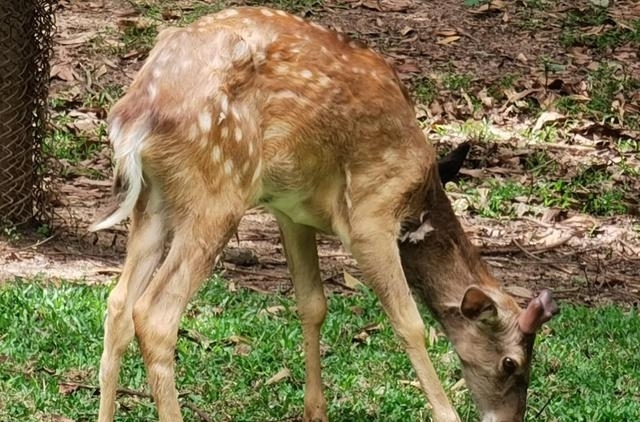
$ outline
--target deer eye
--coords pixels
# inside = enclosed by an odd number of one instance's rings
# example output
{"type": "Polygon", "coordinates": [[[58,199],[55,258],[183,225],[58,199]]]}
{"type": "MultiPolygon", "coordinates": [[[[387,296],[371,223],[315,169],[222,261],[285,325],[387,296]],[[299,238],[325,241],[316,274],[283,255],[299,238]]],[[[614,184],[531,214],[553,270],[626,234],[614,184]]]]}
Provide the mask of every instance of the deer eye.
{"type": "Polygon", "coordinates": [[[507,357],[503,359],[502,364],[502,368],[505,374],[508,375],[512,375],[517,369],[517,363],[512,359],[508,357],[507,357]]]}

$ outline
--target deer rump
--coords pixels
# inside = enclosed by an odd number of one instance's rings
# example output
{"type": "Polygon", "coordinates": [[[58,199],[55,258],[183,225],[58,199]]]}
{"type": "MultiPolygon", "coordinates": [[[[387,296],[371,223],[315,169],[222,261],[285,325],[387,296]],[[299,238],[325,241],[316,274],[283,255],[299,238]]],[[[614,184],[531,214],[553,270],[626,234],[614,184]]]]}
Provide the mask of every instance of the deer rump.
{"type": "Polygon", "coordinates": [[[110,112],[109,130],[116,163],[114,190],[116,204],[91,230],[105,229],[131,216],[127,255],[121,277],[109,297],[100,372],[100,422],[113,421],[118,376],[124,350],[135,335],[138,339],[161,422],[182,421],[174,378],[174,352],[180,318],[184,308],[206,278],[246,210],[261,205],[275,215],[279,225],[303,329],[306,378],[303,421],[326,422],[328,418],[320,371],[320,331],[327,309],[318,263],[315,232],[334,233],[353,255],[406,350],[437,422],[460,421],[440,383],[425,349],[424,326],[409,288],[426,303],[443,327],[461,359],[465,378],[485,422],[523,421],[533,344],[537,329],[557,311],[550,293],[545,291],[524,310],[503,291],[464,234],[441,185],[455,176],[469,148],[465,143],[437,164],[435,154],[416,122],[412,102],[392,67],[376,52],[333,31],[278,10],[263,8],[232,8],[201,19],[187,28],[165,30],[129,89],[110,112]]]}

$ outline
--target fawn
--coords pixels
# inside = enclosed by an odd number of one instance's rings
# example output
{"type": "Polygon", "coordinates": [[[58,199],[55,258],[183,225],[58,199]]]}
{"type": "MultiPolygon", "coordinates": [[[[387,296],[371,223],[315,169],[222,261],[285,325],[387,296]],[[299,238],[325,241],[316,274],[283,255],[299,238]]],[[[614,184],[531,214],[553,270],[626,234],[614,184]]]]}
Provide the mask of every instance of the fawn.
{"type": "Polygon", "coordinates": [[[466,381],[485,422],[523,421],[534,339],[537,329],[558,310],[549,291],[544,291],[523,311],[494,279],[461,228],[442,187],[434,150],[417,124],[411,99],[391,66],[378,53],[327,28],[275,9],[240,7],[204,17],[187,28],[165,30],[124,97],[110,110],[109,129],[116,162],[114,189],[116,204],[91,230],[105,229],[131,216],[127,256],[120,279],[109,297],[100,372],[100,422],[113,421],[119,369],[124,351],[134,335],[138,338],[160,422],[182,421],[174,378],[174,353],[181,314],[211,270],[247,208],[261,206],[270,211],[278,221],[303,329],[306,378],[303,421],[324,422],[328,419],[320,372],[320,333],[327,307],[319,270],[315,233],[334,233],[356,259],[369,287],[376,293],[411,362],[437,422],[454,422],[460,420],[441,386],[425,348],[425,328],[411,291],[424,302],[442,325],[461,360],[466,381]]]}

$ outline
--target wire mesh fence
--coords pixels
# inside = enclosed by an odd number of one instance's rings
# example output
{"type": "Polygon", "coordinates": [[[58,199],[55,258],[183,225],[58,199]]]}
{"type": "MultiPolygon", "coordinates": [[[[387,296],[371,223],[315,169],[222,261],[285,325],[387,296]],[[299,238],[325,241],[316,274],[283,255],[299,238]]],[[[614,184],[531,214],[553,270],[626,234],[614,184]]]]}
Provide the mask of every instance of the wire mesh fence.
{"type": "Polygon", "coordinates": [[[49,216],[45,202],[45,190],[43,186],[42,147],[46,129],[47,96],[49,76],[49,60],[52,49],[52,33],[54,25],[54,12],[55,0],[0,0],[0,227],[8,225],[22,225],[38,220],[47,221],[49,216]]]}

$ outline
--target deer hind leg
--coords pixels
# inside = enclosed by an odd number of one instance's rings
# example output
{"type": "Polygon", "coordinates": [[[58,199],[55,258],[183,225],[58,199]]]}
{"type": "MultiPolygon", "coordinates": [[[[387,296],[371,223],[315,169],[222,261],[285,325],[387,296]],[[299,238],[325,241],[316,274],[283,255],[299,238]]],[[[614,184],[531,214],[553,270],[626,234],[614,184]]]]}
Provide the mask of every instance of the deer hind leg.
{"type": "Polygon", "coordinates": [[[283,215],[277,215],[280,230],[289,269],[294,285],[298,311],[302,326],[304,341],[304,351],[306,378],[303,422],[328,422],[325,400],[322,389],[320,353],[320,336],[321,328],[325,318],[327,306],[320,275],[315,234],[315,230],[310,227],[293,223],[289,218],[283,215]]]}
{"type": "Polygon", "coordinates": [[[427,399],[433,408],[433,422],[461,422],[443,389],[425,348],[425,327],[403,273],[399,252],[397,246],[397,240],[392,232],[381,232],[378,228],[393,227],[393,221],[372,221],[364,217],[352,220],[357,222],[351,241],[352,252],[371,287],[378,297],[409,357],[427,399]]]}
{"type": "Polygon", "coordinates": [[[158,409],[159,421],[164,422],[178,422],[182,421],[174,378],[174,355],[180,318],[187,304],[210,272],[228,240],[236,228],[244,210],[241,204],[235,203],[228,198],[217,202],[215,197],[199,203],[193,201],[189,208],[188,217],[181,220],[174,227],[174,236],[167,256],[146,290],[134,306],[133,315],[136,335],[139,342],[153,397],[158,409]],[[224,210],[217,210],[210,204],[225,203],[224,210]]]}
{"type": "Polygon", "coordinates": [[[109,422],[113,420],[116,392],[119,372],[123,354],[134,335],[133,306],[147,286],[162,256],[166,237],[165,220],[157,193],[151,188],[147,188],[141,195],[132,214],[127,250],[127,256],[120,279],[108,297],[108,306],[104,332],[104,347],[100,365],[100,384],[101,388],[99,418],[99,422],[109,422]]]}

